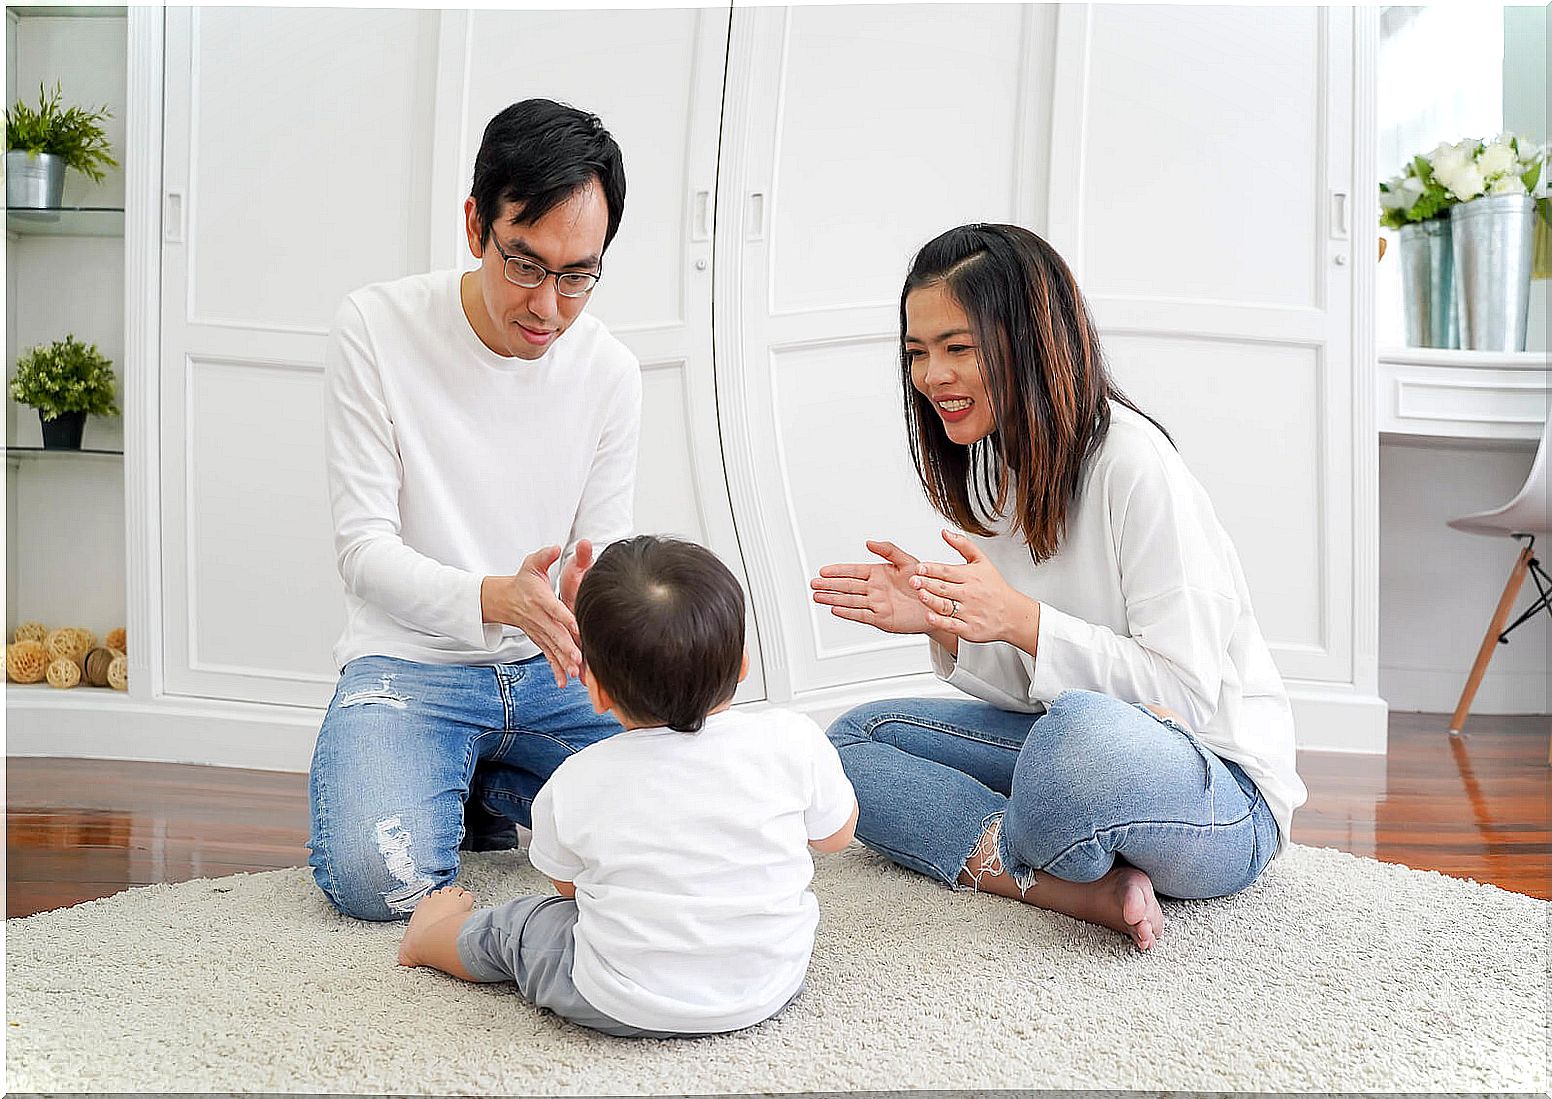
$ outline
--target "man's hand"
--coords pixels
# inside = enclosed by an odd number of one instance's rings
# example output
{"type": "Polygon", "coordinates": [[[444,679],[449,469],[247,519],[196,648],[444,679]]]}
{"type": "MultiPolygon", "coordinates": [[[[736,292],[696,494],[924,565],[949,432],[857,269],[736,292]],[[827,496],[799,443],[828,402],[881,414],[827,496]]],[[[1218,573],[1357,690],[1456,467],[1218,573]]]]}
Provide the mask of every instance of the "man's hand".
{"type": "Polygon", "coordinates": [[[561,574],[559,586],[560,599],[568,609],[574,612],[577,595],[582,577],[593,563],[593,553],[591,541],[584,539],[578,541],[572,559],[568,561],[561,574]]]}
{"type": "Polygon", "coordinates": [[[511,576],[486,576],[481,583],[481,606],[483,622],[517,626],[540,648],[552,667],[558,686],[564,687],[571,676],[580,676],[581,656],[576,622],[571,610],[552,590],[548,574],[561,555],[561,546],[548,546],[536,551],[525,558],[519,570],[511,576]]]}

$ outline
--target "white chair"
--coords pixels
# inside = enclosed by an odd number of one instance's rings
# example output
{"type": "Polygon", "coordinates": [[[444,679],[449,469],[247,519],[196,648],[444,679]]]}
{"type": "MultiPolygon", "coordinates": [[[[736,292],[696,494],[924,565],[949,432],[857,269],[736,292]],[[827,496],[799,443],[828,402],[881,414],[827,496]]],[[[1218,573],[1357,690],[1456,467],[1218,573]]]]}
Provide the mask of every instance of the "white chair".
{"type": "MultiPolygon", "coordinates": [[[[1539,446],[1530,472],[1521,490],[1511,501],[1496,509],[1456,518],[1447,524],[1452,528],[1470,533],[1513,538],[1523,543],[1450,723],[1450,734],[1459,735],[1464,724],[1472,701],[1497,645],[1507,642],[1509,633],[1543,610],[1552,615],[1552,579],[1533,553],[1536,536],[1552,534],[1552,518],[1549,513],[1548,453],[1552,422],[1551,416],[1543,426],[1539,446]],[[1505,623],[1528,573],[1532,576],[1541,597],[1505,628],[1505,623]]],[[[1549,763],[1552,763],[1552,744],[1549,744],[1549,763]]]]}

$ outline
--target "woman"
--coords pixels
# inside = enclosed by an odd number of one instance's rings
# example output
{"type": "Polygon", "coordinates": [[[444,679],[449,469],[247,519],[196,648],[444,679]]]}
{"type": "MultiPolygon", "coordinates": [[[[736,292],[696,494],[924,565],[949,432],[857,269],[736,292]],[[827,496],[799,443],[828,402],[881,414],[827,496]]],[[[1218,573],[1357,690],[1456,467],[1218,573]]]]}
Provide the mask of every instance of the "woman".
{"type": "Polygon", "coordinates": [[[971,535],[943,532],[962,564],[922,563],[886,541],[866,544],[881,562],[826,565],[812,582],[813,598],[839,616],[889,632],[926,634],[937,675],[978,700],[906,699],[863,705],[838,718],[829,731],[862,805],[857,838],[891,859],[956,887],[994,892],[1115,929],[1149,950],[1164,927],[1156,894],[1191,899],[1225,895],[1247,887],[1287,841],[1292,813],[1306,796],[1295,770],[1293,721],[1286,693],[1255,620],[1237,556],[1203,489],[1181,461],[1164,429],[1131,403],[1110,379],[1084,298],[1065,264],[1043,239],[1014,225],[969,225],[934,238],[916,257],[901,296],[903,399],[913,459],[928,497],[941,514],[971,535]]]}

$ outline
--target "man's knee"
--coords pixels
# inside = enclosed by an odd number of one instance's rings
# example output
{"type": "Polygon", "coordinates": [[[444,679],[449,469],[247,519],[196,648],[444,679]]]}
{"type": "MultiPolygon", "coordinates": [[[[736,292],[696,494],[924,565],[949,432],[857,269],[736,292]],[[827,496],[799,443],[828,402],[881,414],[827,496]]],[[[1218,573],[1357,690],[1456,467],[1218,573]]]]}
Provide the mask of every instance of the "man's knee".
{"type": "Polygon", "coordinates": [[[328,900],[341,913],[361,920],[388,921],[407,919],[421,899],[429,892],[456,879],[459,868],[456,849],[444,850],[433,836],[417,834],[417,827],[402,814],[394,814],[366,825],[346,828],[342,837],[328,839],[315,838],[311,860],[315,881],[328,900]]]}

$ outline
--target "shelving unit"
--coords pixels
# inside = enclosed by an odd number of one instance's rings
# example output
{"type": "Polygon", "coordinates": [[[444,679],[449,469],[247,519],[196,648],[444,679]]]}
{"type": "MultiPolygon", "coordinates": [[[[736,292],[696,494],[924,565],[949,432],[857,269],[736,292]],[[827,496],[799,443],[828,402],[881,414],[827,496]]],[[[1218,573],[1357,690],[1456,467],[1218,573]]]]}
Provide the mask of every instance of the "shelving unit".
{"type": "Polygon", "coordinates": [[[6,228],[8,237],[37,236],[123,237],[125,210],[121,207],[64,207],[56,209],[21,209],[8,207],[6,213],[6,228]]]}
{"type": "Polygon", "coordinates": [[[1536,443],[1548,413],[1550,371],[1547,351],[1502,352],[1416,348],[1386,348],[1380,351],[1376,373],[1378,426],[1382,440],[1439,439],[1472,442],[1536,443]]]}
{"type": "MultiPolygon", "coordinates": [[[[124,407],[125,179],[129,8],[120,6],[63,7],[29,5],[7,8],[7,101],[35,100],[38,88],[59,85],[66,105],[108,106],[107,132],[112,152],[121,165],[98,183],[67,170],[62,208],[54,209],[7,208],[7,375],[23,350],[70,336],[98,346],[116,365],[119,407],[124,407]]],[[[42,448],[36,410],[12,402],[7,393],[7,631],[28,618],[51,626],[82,625],[98,633],[127,623],[123,435],[118,421],[88,419],[84,449],[70,450],[42,448]]],[[[87,697],[74,690],[32,689],[9,683],[13,701],[31,700],[52,706],[87,697]]],[[[94,707],[124,703],[125,695],[113,691],[114,699],[94,699],[94,707]]]]}

